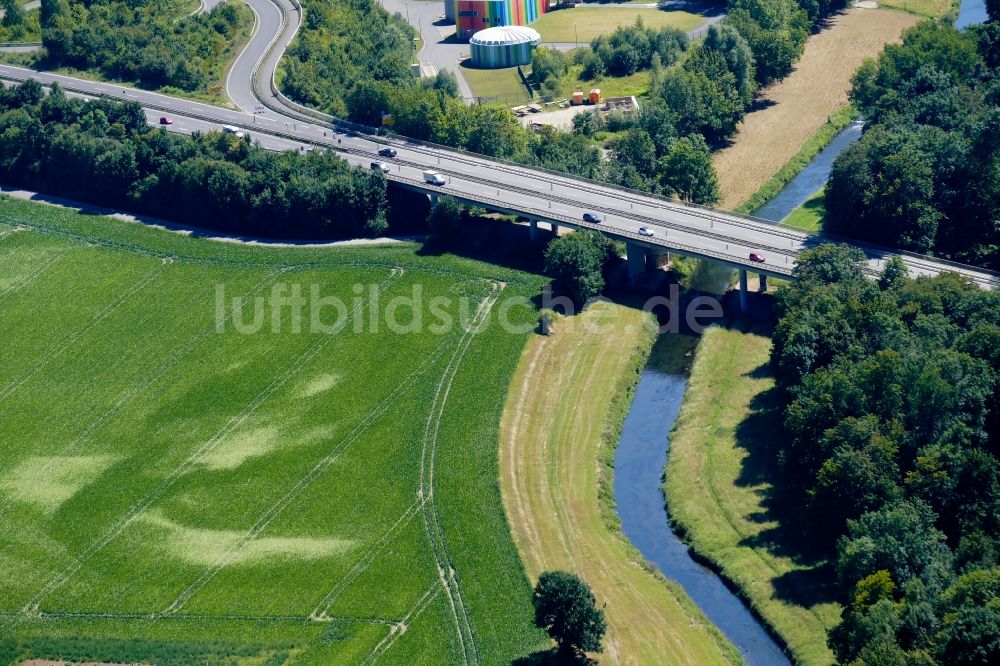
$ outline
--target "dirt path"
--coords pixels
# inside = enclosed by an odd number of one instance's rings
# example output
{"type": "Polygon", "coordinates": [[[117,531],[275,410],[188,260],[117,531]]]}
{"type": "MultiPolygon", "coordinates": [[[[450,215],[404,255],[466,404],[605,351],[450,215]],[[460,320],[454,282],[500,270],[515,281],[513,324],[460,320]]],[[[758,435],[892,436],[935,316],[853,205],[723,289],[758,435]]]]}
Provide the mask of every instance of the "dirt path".
{"type": "Polygon", "coordinates": [[[749,115],[740,126],[731,146],[717,152],[713,160],[716,167],[723,196],[722,207],[732,209],[747,199],[797,152],[803,143],[822,126],[830,115],[847,103],[851,77],[864,58],[878,54],[886,43],[898,41],[903,30],[917,22],[919,17],[891,10],[854,8],[833,18],[829,28],[810,38],[805,52],[791,75],[763,92],[762,98],[771,105],[749,115]]]}
{"type": "Polygon", "coordinates": [[[512,531],[528,575],[534,581],[543,570],[560,569],[576,572],[591,585],[600,605],[606,604],[609,627],[602,659],[603,663],[702,665],[728,663],[721,644],[687,600],[666,583],[643,568],[629,545],[605,524],[598,497],[599,458],[605,422],[615,389],[629,369],[631,351],[641,343],[643,312],[603,302],[577,318],[576,326],[563,319],[552,337],[537,336],[529,342],[511,386],[501,426],[501,490],[512,531]],[[581,322],[601,319],[601,327],[584,327],[581,322]]]}

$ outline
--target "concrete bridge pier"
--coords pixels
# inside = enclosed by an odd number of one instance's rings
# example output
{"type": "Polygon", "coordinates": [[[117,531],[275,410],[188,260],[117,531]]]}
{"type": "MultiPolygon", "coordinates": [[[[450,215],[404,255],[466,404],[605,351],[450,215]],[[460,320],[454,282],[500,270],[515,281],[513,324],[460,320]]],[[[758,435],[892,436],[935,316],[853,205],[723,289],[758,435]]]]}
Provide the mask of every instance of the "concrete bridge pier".
{"type": "Polygon", "coordinates": [[[429,193],[431,194],[428,194],[431,204],[432,208],[433,207],[437,204],[438,200],[438,194],[434,193],[429,193]]]}
{"type": "Polygon", "coordinates": [[[529,235],[530,241],[535,242],[537,239],[538,224],[538,220],[531,218],[529,221],[529,235]]]}
{"type": "Polygon", "coordinates": [[[747,311],[748,307],[748,286],[747,269],[739,269],[739,295],[740,311],[743,312],[747,311]]]}
{"type": "Polygon", "coordinates": [[[556,222],[551,222],[550,225],[551,231],[553,235],[553,237],[558,237],[559,233],[559,226],[556,222]]]}
{"type": "Polygon", "coordinates": [[[647,253],[645,247],[632,243],[626,243],[627,257],[627,268],[629,279],[634,282],[636,278],[646,270],[647,260],[647,253]]]}
{"type": "Polygon", "coordinates": [[[654,271],[659,270],[661,264],[660,259],[663,256],[667,256],[669,260],[669,252],[664,249],[645,248],[645,267],[647,271],[654,271]]]}
{"type": "Polygon", "coordinates": [[[767,275],[759,272],[759,293],[766,293],[768,288],[767,283],[767,275]]]}
{"type": "Polygon", "coordinates": [[[645,254],[645,271],[653,271],[657,270],[658,266],[658,259],[659,255],[653,252],[647,250],[645,254]]]}

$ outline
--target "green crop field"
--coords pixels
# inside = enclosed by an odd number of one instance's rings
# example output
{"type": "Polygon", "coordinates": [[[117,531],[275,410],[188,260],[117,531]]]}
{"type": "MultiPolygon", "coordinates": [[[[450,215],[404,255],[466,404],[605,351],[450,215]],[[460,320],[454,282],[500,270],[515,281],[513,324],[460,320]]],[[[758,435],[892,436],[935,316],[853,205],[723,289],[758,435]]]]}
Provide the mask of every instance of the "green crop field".
{"type": "Polygon", "coordinates": [[[538,315],[526,304],[506,308],[508,296],[532,297],[542,283],[538,277],[451,256],[423,257],[412,244],[362,248],[264,248],[216,242],[5,198],[0,201],[0,632],[0,664],[29,657],[158,664],[509,663],[549,644],[532,623],[531,591],[505,521],[498,488],[497,433],[505,392],[529,332],[506,333],[496,322],[502,313],[528,330],[538,315]],[[307,303],[297,324],[293,304],[271,301],[275,293],[294,293],[297,284],[307,303]],[[325,299],[340,298],[346,309],[315,307],[313,290],[325,299]],[[430,326],[449,316],[486,326],[430,326]],[[424,305],[392,308],[397,296],[418,297],[424,305]],[[413,323],[414,311],[426,319],[416,332],[397,330],[413,323]]]}

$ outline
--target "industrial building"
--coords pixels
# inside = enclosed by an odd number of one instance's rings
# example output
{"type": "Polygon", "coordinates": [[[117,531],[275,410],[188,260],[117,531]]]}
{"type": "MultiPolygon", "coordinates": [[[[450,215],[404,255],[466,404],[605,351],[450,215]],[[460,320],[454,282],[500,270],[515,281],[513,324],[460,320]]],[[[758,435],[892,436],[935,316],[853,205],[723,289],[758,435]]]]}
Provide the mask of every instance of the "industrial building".
{"type": "Polygon", "coordinates": [[[456,37],[461,40],[470,40],[475,33],[488,28],[507,26],[527,26],[549,10],[549,0],[445,0],[445,14],[447,19],[456,22],[456,37]]]}
{"type": "Polygon", "coordinates": [[[499,26],[475,32],[470,41],[471,59],[474,67],[485,68],[503,68],[529,64],[532,59],[532,50],[542,41],[539,33],[532,28],[521,26],[499,26]]]}

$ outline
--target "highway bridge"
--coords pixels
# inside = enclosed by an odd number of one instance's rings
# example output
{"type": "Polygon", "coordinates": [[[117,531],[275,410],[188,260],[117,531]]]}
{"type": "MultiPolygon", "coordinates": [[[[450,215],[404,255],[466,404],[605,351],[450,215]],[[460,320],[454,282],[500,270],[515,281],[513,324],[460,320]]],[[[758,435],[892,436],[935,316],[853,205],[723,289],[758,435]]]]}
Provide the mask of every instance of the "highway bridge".
{"type": "MultiPolygon", "coordinates": [[[[788,277],[800,252],[821,243],[841,239],[805,234],[732,213],[690,205],[589,180],[398,137],[380,137],[284,99],[273,82],[278,60],[302,23],[302,12],[297,0],[246,0],[256,15],[256,30],[231,68],[226,83],[227,94],[238,109],[228,109],[163,94],[0,64],[0,79],[17,83],[34,77],[44,85],[57,81],[68,93],[90,97],[102,96],[139,102],[153,125],[165,114],[175,121],[167,129],[187,133],[212,130],[228,124],[245,130],[269,150],[335,149],[349,163],[367,168],[375,160],[389,163],[389,182],[436,197],[443,194],[491,210],[517,215],[530,220],[533,237],[539,226],[589,228],[626,243],[630,275],[636,276],[659,255],[671,252],[719,262],[740,270],[741,303],[746,304],[747,271],[758,273],[764,284],[767,276],[788,277]],[[439,186],[424,182],[422,172],[433,169],[447,181],[439,186]],[[394,159],[379,158],[376,152],[390,144],[398,153],[394,159]],[[603,219],[598,225],[583,221],[583,212],[598,213],[603,219]],[[653,236],[639,235],[642,226],[653,231],[653,236]],[[750,259],[751,253],[765,257],[762,263],[750,259]]],[[[924,256],[850,242],[867,252],[869,273],[877,275],[890,255],[901,255],[912,275],[935,275],[942,272],[955,272],[987,289],[1000,286],[1000,276],[984,270],[924,256]]]]}

